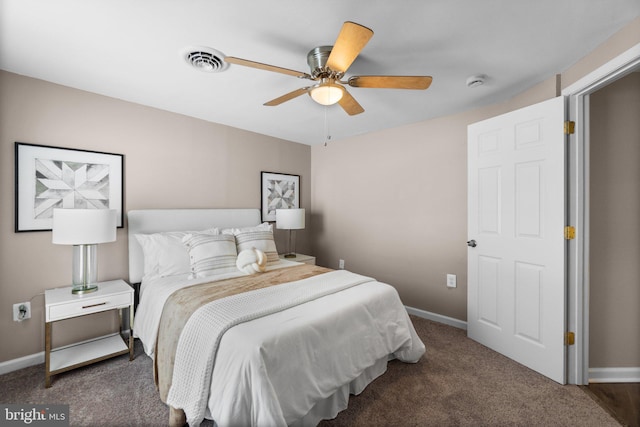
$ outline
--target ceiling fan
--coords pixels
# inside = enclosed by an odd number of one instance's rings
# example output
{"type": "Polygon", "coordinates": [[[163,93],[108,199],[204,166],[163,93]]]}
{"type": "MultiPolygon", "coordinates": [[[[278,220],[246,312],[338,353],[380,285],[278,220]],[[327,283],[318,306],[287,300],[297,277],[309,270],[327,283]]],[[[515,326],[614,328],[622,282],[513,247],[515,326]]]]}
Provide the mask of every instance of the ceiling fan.
{"type": "Polygon", "coordinates": [[[333,46],[320,46],[313,49],[307,54],[307,62],[312,72],[307,73],[234,57],[226,57],[225,62],[289,75],[318,82],[317,84],[298,89],[267,102],[263,105],[270,106],[276,106],[307,93],[317,102],[323,105],[331,105],[338,103],[348,115],[355,115],[364,112],[363,107],[349,94],[344,85],[353,87],[370,88],[415,89],[423,90],[429,88],[433,78],[429,76],[351,76],[345,81],[341,80],[350,66],[373,35],[373,30],[356,23],[347,21],[343,26],[333,46]]]}

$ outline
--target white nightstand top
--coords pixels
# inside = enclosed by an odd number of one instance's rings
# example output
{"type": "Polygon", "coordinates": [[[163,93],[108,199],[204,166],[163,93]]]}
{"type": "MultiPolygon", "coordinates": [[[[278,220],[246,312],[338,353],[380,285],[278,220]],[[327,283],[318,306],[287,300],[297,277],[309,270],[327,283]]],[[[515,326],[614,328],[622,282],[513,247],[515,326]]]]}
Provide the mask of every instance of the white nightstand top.
{"type": "Polygon", "coordinates": [[[315,257],[313,256],[297,253],[295,258],[285,258],[285,254],[280,254],[278,258],[283,259],[289,261],[304,263],[311,264],[315,264],[315,257]]]}

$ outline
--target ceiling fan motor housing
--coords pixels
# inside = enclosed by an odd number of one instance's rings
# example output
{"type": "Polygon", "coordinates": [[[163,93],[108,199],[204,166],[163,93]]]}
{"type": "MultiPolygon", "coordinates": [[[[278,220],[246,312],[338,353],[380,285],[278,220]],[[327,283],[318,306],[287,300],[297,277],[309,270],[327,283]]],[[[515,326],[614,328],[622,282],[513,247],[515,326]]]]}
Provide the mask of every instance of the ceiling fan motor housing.
{"type": "Polygon", "coordinates": [[[333,46],[319,46],[310,51],[307,56],[307,62],[310,68],[311,74],[314,79],[321,78],[328,78],[337,79],[341,78],[343,73],[337,73],[326,66],[327,61],[331,53],[333,46]]]}

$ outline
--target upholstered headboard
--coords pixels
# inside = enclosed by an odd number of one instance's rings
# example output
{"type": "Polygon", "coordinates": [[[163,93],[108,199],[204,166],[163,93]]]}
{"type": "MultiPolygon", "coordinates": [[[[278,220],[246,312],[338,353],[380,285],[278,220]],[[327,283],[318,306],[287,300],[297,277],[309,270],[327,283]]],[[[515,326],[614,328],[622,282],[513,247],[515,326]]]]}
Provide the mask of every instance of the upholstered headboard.
{"type": "Polygon", "coordinates": [[[142,249],[138,241],[134,234],[148,234],[166,231],[198,231],[214,227],[223,228],[244,227],[258,225],[261,221],[261,214],[259,209],[153,209],[151,210],[133,210],[128,212],[129,279],[130,283],[139,283],[142,279],[144,272],[144,261],[142,249]]]}

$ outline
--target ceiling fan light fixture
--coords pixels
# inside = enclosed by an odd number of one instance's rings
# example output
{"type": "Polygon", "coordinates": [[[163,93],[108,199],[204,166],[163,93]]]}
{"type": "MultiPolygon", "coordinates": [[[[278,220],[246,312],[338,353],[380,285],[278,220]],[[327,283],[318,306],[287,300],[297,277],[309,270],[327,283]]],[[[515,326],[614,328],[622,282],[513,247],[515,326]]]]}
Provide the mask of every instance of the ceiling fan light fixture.
{"type": "Polygon", "coordinates": [[[335,104],[341,100],[343,96],[344,92],[344,88],[340,85],[333,83],[320,83],[312,88],[309,92],[309,94],[313,100],[319,104],[327,106],[335,104]]]}

